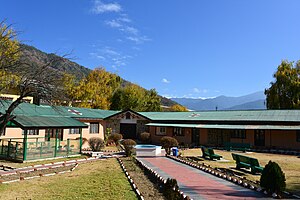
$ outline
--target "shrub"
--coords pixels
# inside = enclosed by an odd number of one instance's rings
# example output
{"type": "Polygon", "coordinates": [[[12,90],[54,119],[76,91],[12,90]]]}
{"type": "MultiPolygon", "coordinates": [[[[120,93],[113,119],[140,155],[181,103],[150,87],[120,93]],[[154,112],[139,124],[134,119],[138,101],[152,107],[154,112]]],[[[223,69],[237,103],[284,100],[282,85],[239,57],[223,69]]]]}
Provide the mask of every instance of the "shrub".
{"type": "Polygon", "coordinates": [[[126,156],[132,156],[134,148],[134,147],[136,144],[136,142],[134,140],[130,139],[126,139],[122,141],[122,143],[124,147],[126,156]]]}
{"type": "Polygon", "coordinates": [[[178,142],[175,138],[167,136],[165,136],[161,138],[161,144],[164,149],[165,149],[167,154],[170,154],[170,148],[172,147],[176,147],[178,146],[178,142]]]}
{"type": "Polygon", "coordinates": [[[150,133],[146,132],[144,132],[140,134],[140,138],[143,144],[144,143],[149,143],[150,141],[150,133]]]}
{"type": "Polygon", "coordinates": [[[286,182],[285,175],[278,164],[275,162],[269,161],[269,163],[265,166],[260,179],[260,183],[261,187],[265,188],[269,193],[274,193],[280,194],[285,189],[286,185],[285,180],[286,182]]]}
{"type": "Polygon", "coordinates": [[[165,185],[164,184],[164,188],[163,193],[166,199],[178,200],[182,199],[180,197],[180,194],[177,192],[179,188],[177,183],[176,179],[170,179],[168,178],[165,185]]]}
{"type": "Polygon", "coordinates": [[[108,138],[110,140],[114,141],[114,142],[116,145],[117,147],[119,145],[119,141],[124,137],[122,135],[117,133],[115,133],[111,134],[108,138]]]}
{"type": "Polygon", "coordinates": [[[105,145],[105,144],[103,139],[97,137],[93,137],[88,140],[89,145],[93,152],[94,151],[99,151],[106,146],[105,145]]]}

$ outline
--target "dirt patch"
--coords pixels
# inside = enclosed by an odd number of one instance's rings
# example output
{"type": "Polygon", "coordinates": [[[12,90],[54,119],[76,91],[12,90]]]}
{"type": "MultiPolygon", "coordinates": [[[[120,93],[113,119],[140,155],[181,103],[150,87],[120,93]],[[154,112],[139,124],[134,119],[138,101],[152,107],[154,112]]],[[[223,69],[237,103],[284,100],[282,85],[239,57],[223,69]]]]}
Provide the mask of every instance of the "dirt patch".
{"type": "Polygon", "coordinates": [[[136,162],[133,158],[129,158],[125,157],[127,158],[121,158],[126,169],[129,174],[134,181],[136,183],[137,187],[145,199],[146,200],[165,200],[165,199],[158,185],[151,182],[148,178],[144,173],[142,169],[141,170],[139,166],[137,166],[136,162]]]}

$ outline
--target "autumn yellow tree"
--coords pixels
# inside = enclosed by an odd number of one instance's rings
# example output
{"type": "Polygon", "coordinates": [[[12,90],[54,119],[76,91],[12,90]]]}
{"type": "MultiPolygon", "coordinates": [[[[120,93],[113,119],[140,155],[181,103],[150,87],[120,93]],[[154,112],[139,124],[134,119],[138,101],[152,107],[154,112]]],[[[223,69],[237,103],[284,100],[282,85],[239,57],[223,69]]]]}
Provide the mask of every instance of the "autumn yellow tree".
{"type": "Polygon", "coordinates": [[[10,26],[12,25],[7,25],[6,26],[5,21],[1,21],[0,24],[0,66],[1,70],[5,70],[10,68],[15,65],[16,62],[19,61],[20,55],[20,47],[19,42],[17,39],[17,34],[15,30],[10,26]]]}
{"type": "Polygon", "coordinates": [[[161,101],[157,93],[154,89],[149,90],[145,90],[145,89],[135,84],[129,84],[123,88],[119,88],[114,94],[112,97],[111,102],[112,102],[110,108],[113,110],[123,110],[130,109],[136,111],[160,111],[161,109],[160,107],[161,101]]]}
{"type": "Polygon", "coordinates": [[[176,105],[172,105],[170,108],[170,111],[177,112],[185,112],[189,110],[185,107],[181,105],[177,104],[174,104],[176,105]]]}
{"type": "Polygon", "coordinates": [[[119,76],[115,74],[107,72],[104,68],[95,68],[88,76],[77,83],[74,77],[70,75],[65,75],[64,82],[65,90],[67,95],[72,102],[72,106],[76,106],[89,108],[106,109],[110,109],[110,100],[112,96],[115,91],[120,85],[121,80],[119,76]]]}

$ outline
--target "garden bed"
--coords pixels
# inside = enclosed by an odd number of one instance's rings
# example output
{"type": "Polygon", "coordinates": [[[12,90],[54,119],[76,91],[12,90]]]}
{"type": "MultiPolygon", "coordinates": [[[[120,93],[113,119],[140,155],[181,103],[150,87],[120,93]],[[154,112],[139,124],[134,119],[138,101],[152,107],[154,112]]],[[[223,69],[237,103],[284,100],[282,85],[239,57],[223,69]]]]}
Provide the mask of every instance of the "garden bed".
{"type": "Polygon", "coordinates": [[[137,187],[144,198],[146,200],[163,200],[165,199],[162,192],[160,190],[159,185],[156,184],[150,181],[141,168],[136,164],[136,160],[133,158],[129,157],[125,157],[121,159],[126,169],[130,176],[134,181],[137,187]]]}

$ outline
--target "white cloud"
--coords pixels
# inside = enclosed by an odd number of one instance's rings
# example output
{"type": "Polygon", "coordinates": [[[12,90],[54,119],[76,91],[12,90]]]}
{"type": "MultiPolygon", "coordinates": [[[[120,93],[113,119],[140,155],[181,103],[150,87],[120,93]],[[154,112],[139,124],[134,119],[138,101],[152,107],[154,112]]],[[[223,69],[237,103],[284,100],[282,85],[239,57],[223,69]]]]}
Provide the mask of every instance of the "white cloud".
{"type": "Polygon", "coordinates": [[[193,92],[196,93],[200,93],[201,92],[200,89],[196,88],[193,88],[193,92]]]}
{"type": "Polygon", "coordinates": [[[120,23],[116,20],[111,20],[107,21],[104,23],[113,28],[118,28],[122,27],[122,24],[120,23]]]}
{"type": "Polygon", "coordinates": [[[121,5],[117,3],[104,3],[100,0],[95,0],[94,3],[93,7],[91,11],[95,14],[99,14],[107,12],[120,12],[122,9],[121,5]]]}
{"type": "Polygon", "coordinates": [[[133,58],[134,57],[130,55],[126,55],[119,51],[118,51],[111,47],[107,46],[96,50],[95,52],[89,53],[89,55],[97,59],[102,61],[101,65],[105,65],[110,66],[114,69],[116,70],[117,68],[122,66],[126,66],[129,60],[133,58]]]}
{"type": "Polygon", "coordinates": [[[167,83],[167,84],[171,82],[165,78],[163,78],[162,81],[163,83],[167,83]]]}
{"type": "Polygon", "coordinates": [[[136,43],[136,44],[140,44],[145,42],[146,41],[150,41],[150,39],[145,36],[130,36],[128,37],[127,38],[127,39],[136,43]]]}

